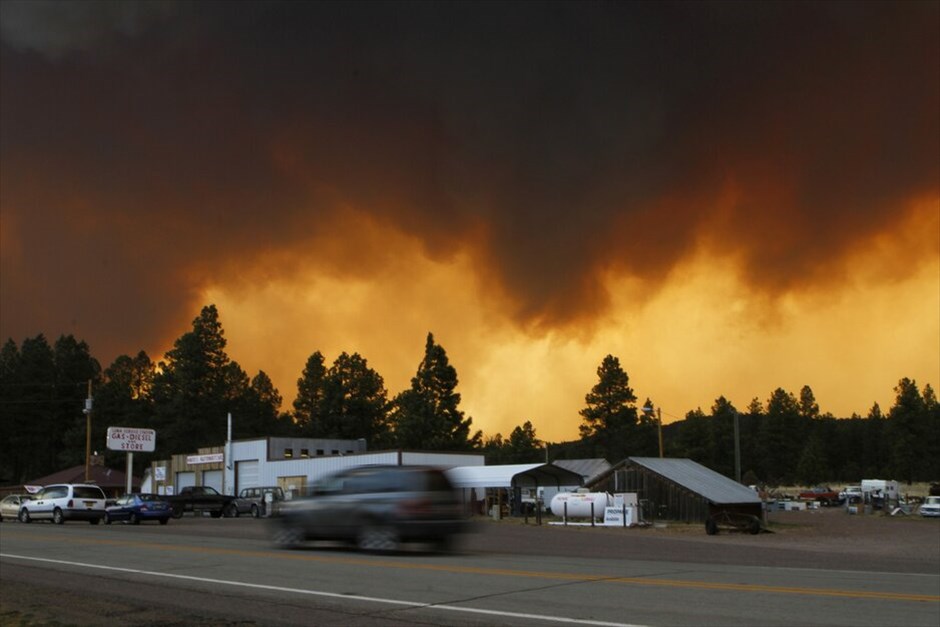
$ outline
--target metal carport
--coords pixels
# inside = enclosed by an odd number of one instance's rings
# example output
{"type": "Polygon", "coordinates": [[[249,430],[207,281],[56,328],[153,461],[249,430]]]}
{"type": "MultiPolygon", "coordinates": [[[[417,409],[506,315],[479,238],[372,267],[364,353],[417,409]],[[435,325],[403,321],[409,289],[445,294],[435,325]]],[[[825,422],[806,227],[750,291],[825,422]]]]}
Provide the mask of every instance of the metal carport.
{"type": "Polygon", "coordinates": [[[521,501],[521,487],[536,488],[550,486],[558,488],[562,486],[580,486],[584,483],[582,475],[553,464],[519,464],[484,466],[466,466],[451,468],[445,472],[457,489],[501,489],[512,490],[513,498],[513,513],[518,515],[521,501]]]}

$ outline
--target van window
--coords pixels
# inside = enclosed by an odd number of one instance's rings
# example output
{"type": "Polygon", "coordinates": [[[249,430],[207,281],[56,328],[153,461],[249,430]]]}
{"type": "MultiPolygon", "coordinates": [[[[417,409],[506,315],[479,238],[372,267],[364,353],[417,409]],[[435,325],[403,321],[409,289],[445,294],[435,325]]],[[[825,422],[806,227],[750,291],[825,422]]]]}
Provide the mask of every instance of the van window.
{"type": "Polygon", "coordinates": [[[105,497],[100,488],[87,486],[76,486],[73,490],[74,498],[95,499],[104,499],[105,497]]]}
{"type": "Polygon", "coordinates": [[[352,476],[346,487],[349,493],[364,494],[402,491],[400,484],[395,475],[399,473],[387,472],[379,472],[372,470],[362,472],[352,476]]]}

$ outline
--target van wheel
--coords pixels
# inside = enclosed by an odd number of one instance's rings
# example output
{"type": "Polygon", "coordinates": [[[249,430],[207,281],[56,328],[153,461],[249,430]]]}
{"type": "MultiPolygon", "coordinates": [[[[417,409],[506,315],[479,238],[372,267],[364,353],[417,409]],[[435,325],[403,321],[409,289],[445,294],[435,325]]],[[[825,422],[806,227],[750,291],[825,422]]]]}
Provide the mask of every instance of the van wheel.
{"type": "Polygon", "coordinates": [[[183,514],[183,510],[182,507],[174,507],[172,511],[172,514],[173,518],[178,519],[182,518],[183,514]]]}
{"type": "Polygon", "coordinates": [[[129,520],[128,522],[133,525],[137,525],[141,522],[138,516],[135,512],[131,512],[129,516],[129,520]]]}
{"type": "Polygon", "coordinates": [[[257,505],[252,505],[251,508],[251,516],[254,518],[259,518],[260,516],[260,511],[257,505]]]}
{"type": "Polygon", "coordinates": [[[400,540],[397,530],[392,526],[380,524],[367,524],[360,532],[357,537],[357,545],[360,550],[371,552],[393,552],[399,548],[400,540]]]}
{"type": "Polygon", "coordinates": [[[23,508],[20,512],[19,517],[20,522],[25,523],[31,523],[31,518],[27,509],[23,508]]]}
{"type": "Polygon", "coordinates": [[[226,508],[225,513],[225,517],[238,517],[239,515],[238,509],[235,503],[232,503],[226,508]]]}
{"type": "Polygon", "coordinates": [[[60,525],[64,523],[64,517],[60,508],[56,508],[53,513],[52,521],[56,524],[60,524],[60,525]]]}

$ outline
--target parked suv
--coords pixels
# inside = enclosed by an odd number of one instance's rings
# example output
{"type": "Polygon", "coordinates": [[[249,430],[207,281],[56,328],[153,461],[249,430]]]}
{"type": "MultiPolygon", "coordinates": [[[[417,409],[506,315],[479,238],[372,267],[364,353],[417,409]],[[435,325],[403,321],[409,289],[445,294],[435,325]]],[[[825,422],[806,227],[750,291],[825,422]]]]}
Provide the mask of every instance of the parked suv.
{"type": "Polygon", "coordinates": [[[919,509],[920,515],[924,517],[940,517],[940,496],[927,496],[925,500],[919,509]]]}
{"type": "Polygon", "coordinates": [[[277,511],[278,503],[284,500],[285,496],[282,488],[278,486],[267,486],[265,487],[255,487],[245,488],[240,491],[235,503],[237,515],[250,513],[252,517],[257,518],[263,515],[274,515],[277,511]],[[271,504],[268,506],[268,495],[270,495],[271,504]],[[271,511],[268,510],[270,506],[271,511]]]}
{"type": "Polygon", "coordinates": [[[435,548],[446,549],[455,535],[466,530],[467,523],[459,497],[444,473],[436,468],[420,466],[363,466],[345,470],[326,477],[315,483],[310,496],[297,498],[281,503],[280,515],[274,522],[274,542],[280,546],[290,548],[308,540],[329,540],[355,543],[363,551],[394,551],[404,542],[418,541],[431,543],[435,548]]]}
{"type": "Polygon", "coordinates": [[[68,520],[84,520],[96,525],[103,518],[106,510],[106,497],[100,486],[88,484],[54,484],[45,487],[30,500],[23,502],[19,512],[19,520],[25,524],[35,520],[50,520],[58,525],[68,520]]]}

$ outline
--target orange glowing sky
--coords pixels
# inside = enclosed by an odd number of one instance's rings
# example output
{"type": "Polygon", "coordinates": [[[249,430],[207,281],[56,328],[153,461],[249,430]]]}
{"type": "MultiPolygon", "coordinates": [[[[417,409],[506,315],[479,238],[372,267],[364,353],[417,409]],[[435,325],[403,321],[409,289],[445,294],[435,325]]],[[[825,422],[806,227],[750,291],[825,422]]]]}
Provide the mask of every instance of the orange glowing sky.
{"type": "Polygon", "coordinates": [[[542,440],[577,438],[579,413],[605,354],[618,356],[640,401],[651,397],[669,421],[726,395],[739,409],[781,387],[794,393],[809,384],[823,410],[842,416],[890,406],[900,377],[939,387],[940,359],[940,3],[329,4],[55,3],[9,1],[0,5],[0,337],[71,334],[87,341],[102,365],[142,349],[158,360],[207,303],[217,304],[231,355],[250,375],[264,369],[290,405],[307,356],[319,349],[330,363],[342,351],[359,353],[383,376],[391,397],[409,385],[430,330],[457,369],[463,409],[488,436],[531,420],[542,440]]]}

